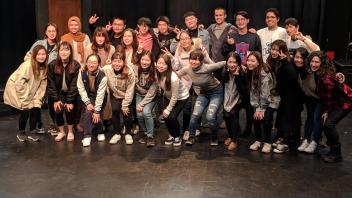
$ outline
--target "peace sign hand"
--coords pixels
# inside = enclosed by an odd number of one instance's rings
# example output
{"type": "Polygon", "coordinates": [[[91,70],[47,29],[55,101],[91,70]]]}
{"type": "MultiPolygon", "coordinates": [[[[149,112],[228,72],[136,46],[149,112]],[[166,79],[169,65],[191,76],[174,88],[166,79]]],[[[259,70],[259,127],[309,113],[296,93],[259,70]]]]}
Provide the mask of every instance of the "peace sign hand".
{"type": "Polygon", "coordinates": [[[230,38],[229,34],[227,37],[227,42],[229,45],[233,45],[235,42],[234,38],[230,38]]]}
{"type": "Polygon", "coordinates": [[[98,18],[96,14],[95,14],[89,18],[89,24],[93,24],[97,22],[96,21],[100,18],[99,17],[98,18]]]}
{"type": "Polygon", "coordinates": [[[110,20],[107,25],[105,27],[106,30],[109,31],[111,30],[112,26],[110,22],[110,20]]]}

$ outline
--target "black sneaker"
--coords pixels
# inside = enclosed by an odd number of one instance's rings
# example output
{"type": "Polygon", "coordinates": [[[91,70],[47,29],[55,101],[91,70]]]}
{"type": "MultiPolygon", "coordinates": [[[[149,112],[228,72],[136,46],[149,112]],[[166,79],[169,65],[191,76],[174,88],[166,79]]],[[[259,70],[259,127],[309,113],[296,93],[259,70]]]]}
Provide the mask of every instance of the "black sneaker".
{"type": "Polygon", "coordinates": [[[21,130],[19,131],[18,131],[16,136],[19,141],[22,142],[26,141],[27,139],[27,135],[26,137],[25,131],[21,130]]]}
{"type": "Polygon", "coordinates": [[[37,136],[34,132],[36,131],[33,131],[29,132],[27,136],[28,140],[30,140],[34,142],[40,141],[39,140],[39,136],[37,136]]]}
{"type": "Polygon", "coordinates": [[[142,144],[145,144],[146,142],[146,137],[144,133],[140,133],[136,134],[133,138],[133,139],[142,144]]]}
{"type": "Polygon", "coordinates": [[[334,163],[342,161],[342,156],[337,154],[332,153],[330,154],[324,155],[323,157],[323,161],[327,163],[334,163]]]}
{"type": "Polygon", "coordinates": [[[148,137],[147,140],[147,147],[154,147],[155,145],[155,141],[153,137],[148,137]]]}
{"type": "Polygon", "coordinates": [[[193,137],[189,137],[187,141],[184,143],[188,146],[192,146],[195,142],[195,138],[193,137]]]}
{"type": "Polygon", "coordinates": [[[37,127],[39,128],[36,128],[35,132],[36,130],[36,133],[40,134],[44,134],[45,132],[44,128],[40,127],[42,128],[37,127]]]}
{"type": "Polygon", "coordinates": [[[210,144],[210,146],[218,146],[218,139],[216,138],[212,138],[210,144]]]}

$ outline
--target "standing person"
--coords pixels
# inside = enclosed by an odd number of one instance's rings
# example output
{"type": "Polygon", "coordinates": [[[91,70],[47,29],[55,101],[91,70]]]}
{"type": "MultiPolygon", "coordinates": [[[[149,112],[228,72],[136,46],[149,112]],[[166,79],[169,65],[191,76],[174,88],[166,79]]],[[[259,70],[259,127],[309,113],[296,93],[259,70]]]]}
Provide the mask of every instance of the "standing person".
{"type": "Polygon", "coordinates": [[[47,84],[47,61],[48,55],[44,46],[40,45],[36,45],[33,49],[31,53],[31,59],[26,61],[21,64],[18,68],[9,78],[6,85],[4,93],[4,103],[9,105],[19,110],[20,110],[19,124],[19,128],[17,134],[17,139],[22,142],[26,140],[37,141],[39,140],[39,137],[34,134],[34,132],[40,117],[40,111],[45,93],[47,84]],[[29,117],[30,133],[25,133],[26,124],[29,117]]]}
{"type": "MultiPolygon", "coordinates": [[[[50,63],[57,58],[57,46],[59,42],[58,33],[59,33],[57,25],[54,23],[50,22],[48,23],[47,23],[44,29],[44,39],[36,41],[32,46],[28,52],[26,54],[24,58],[24,61],[28,60],[31,58],[31,54],[34,47],[38,45],[43,45],[47,51],[48,55],[48,63],[50,63]]],[[[58,130],[55,124],[55,114],[53,108],[48,103],[48,109],[51,120],[48,129],[48,133],[50,133],[53,135],[57,134],[58,130]]],[[[40,117],[37,128],[37,133],[44,133],[45,131],[43,127],[42,126],[42,120],[40,117]]]]}
{"type": "Polygon", "coordinates": [[[145,17],[142,17],[138,19],[137,24],[137,36],[138,44],[139,48],[141,48],[146,51],[150,51],[152,54],[154,61],[160,52],[160,47],[158,42],[158,38],[156,37],[152,28],[151,20],[150,19],[145,17]]]}
{"type": "Polygon", "coordinates": [[[267,61],[267,57],[270,55],[271,43],[279,39],[286,41],[288,37],[288,36],[285,29],[281,27],[278,26],[279,21],[280,19],[280,15],[279,11],[275,8],[270,8],[265,11],[266,20],[265,18],[265,20],[267,27],[261,29],[257,31],[258,36],[259,35],[261,42],[263,60],[264,60],[265,63],[267,61]]]}
{"type": "Polygon", "coordinates": [[[69,33],[66,34],[61,37],[61,41],[65,41],[69,42],[72,46],[73,50],[73,54],[74,60],[75,60],[80,63],[81,66],[84,66],[85,57],[84,52],[85,47],[89,44],[90,44],[90,40],[87,34],[81,32],[82,28],[81,20],[76,16],[73,16],[68,19],[68,27],[69,33]]]}
{"type": "Polygon", "coordinates": [[[226,126],[229,136],[224,142],[228,150],[236,150],[238,143],[238,135],[240,131],[239,117],[239,113],[242,107],[242,103],[243,97],[246,91],[246,85],[244,73],[241,66],[241,59],[240,55],[236,52],[229,52],[225,68],[223,69],[222,76],[224,80],[224,102],[223,100],[224,109],[223,113],[225,122],[226,122],[226,126]]]}
{"type": "Polygon", "coordinates": [[[98,135],[102,133],[102,124],[101,119],[106,100],[106,95],[107,79],[104,74],[99,68],[101,64],[100,57],[96,54],[92,54],[87,57],[86,64],[83,70],[79,73],[77,83],[78,90],[82,100],[85,105],[85,108],[82,115],[83,119],[84,138],[82,141],[82,145],[85,147],[90,146],[91,142],[91,138],[93,134],[93,129],[97,129],[98,135]]]}
{"type": "Polygon", "coordinates": [[[319,51],[320,49],[320,47],[311,40],[308,36],[304,36],[299,30],[299,26],[298,21],[296,18],[287,18],[285,21],[285,28],[288,35],[288,39],[286,40],[287,46],[290,52],[292,53],[294,49],[296,49],[300,47],[303,47],[307,49],[309,53],[313,51],[319,51]]]}
{"type": "Polygon", "coordinates": [[[109,142],[111,144],[115,144],[121,140],[122,127],[120,121],[120,115],[122,114],[123,119],[123,123],[125,127],[125,144],[132,144],[133,140],[131,135],[131,131],[133,122],[131,104],[134,96],[135,86],[135,75],[132,68],[126,65],[124,52],[120,51],[116,51],[112,56],[111,61],[111,65],[108,65],[102,68],[102,70],[105,74],[107,78],[107,83],[109,90],[110,94],[110,98],[112,110],[112,121],[114,132],[109,142]]]}
{"type": "Polygon", "coordinates": [[[133,68],[133,64],[136,64],[138,60],[137,52],[138,50],[138,41],[136,33],[133,29],[128,28],[123,32],[122,41],[122,46],[121,44],[118,48],[119,51],[120,49],[124,51],[126,60],[125,61],[127,65],[133,68]]]}
{"type": "Polygon", "coordinates": [[[154,147],[156,143],[154,137],[154,122],[152,114],[152,110],[154,107],[156,102],[155,98],[158,91],[158,87],[156,82],[155,69],[153,57],[150,51],[143,51],[140,55],[140,60],[137,64],[135,69],[137,77],[136,84],[136,106],[137,118],[140,130],[138,141],[143,144],[146,143],[147,147],[154,147]],[[145,135],[148,138],[145,141],[145,135]]]}
{"type": "Polygon", "coordinates": [[[162,115],[164,117],[169,133],[169,138],[165,142],[166,145],[180,146],[182,142],[180,135],[180,125],[177,118],[183,109],[188,99],[189,95],[189,91],[187,87],[183,83],[172,69],[171,58],[168,54],[161,54],[157,60],[157,74],[159,87],[163,90],[164,104],[164,109],[162,115]]]}
{"type": "Polygon", "coordinates": [[[346,117],[351,110],[352,90],[346,85],[340,82],[336,78],[335,67],[329,59],[326,53],[320,51],[316,51],[311,53],[308,59],[309,65],[310,63],[310,68],[315,75],[317,80],[317,93],[320,97],[323,102],[323,113],[322,117],[323,121],[323,130],[327,139],[327,144],[330,149],[329,153],[323,156],[324,162],[331,163],[337,162],[342,160],[341,149],[341,144],[336,126],[342,119],[346,117]]]}
{"type": "Polygon", "coordinates": [[[52,105],[55,112],[55,120],[57,125],[59,129],[59,132],[54,141],[61,141],[66,135],[64,128],[64,119],[63,114],[65,114],[66,118],[68,133],[67,137],[67,141],[73,141],[74,139],[73,128],[74,120],[74,115],[75,109],[78,103],[77,79],[80,68],[80,64],[73,59],[72,47],[69,43],[64,41],[59,44],[58,49],[59,54],[57,59],[53,61],[49,64],[48,77],[48,94],[50,103],[48,104],[52,105]]]}
{"type": "Polygon", "coordinates": [[[165,50],[165,49],[173,53],[173,54],[176,52],[170,49],[171,44],[175,44],[177,41],[175,40],[176,36],[180,31],[177,27],[174,28],[170,27],[170,21],[168,17],[166,16],[159,16],[156,21],[156,24],[157,28],[153,28],[154,33],[156,36],[158,40],[159,45],[161,50],[165,50]]]}
{"type": "Polygon", "coordinates": [[[269,66],[265,63],[264,63],[260,52],[253,51],[249,54],[247,58],[248,76],[249,85],[250,89],[250,101],[252,105],[255,110],[254,116],[254,121],[255,137],[256,141],[250,145],[249,149],[255,151],[259,150],[262,146],[262,153],[270,153],[272,148],[271,141],[271,130],[273,126],[273,115],[279,105],[279,98],[275,91],[275,78],[272,73],[269,66]],[[264,132],[264,139],[261,137],[264,132]],[[263,147],[262,142],[264,142],[263,147]]]}
{"type": "Polygon", "coordinates": [[[185,67],[181,69],[176,72],[179,77],[186,76],[191,77],[195,91],[198,95],[197,99],[195,103],[193,112],[191,116],[189,131],[190,134],[188,139],[186,142],[187,145],[193,145],[195,142],[196,129],[199,127],[201,118],[204,110],[208,107],[206,114],[206,119],[209,123],[211,130],[211,146],[218,146],[218,133],[217,114],[221,104],[223,100],[223,87],[219,81],[213,76],[212,72],[216,70],[225,66],[226,62],[224,61],[212,64],[204,64],[204,49],[196,49],[190,53],[189,58],[189,66],[185,67]]]}

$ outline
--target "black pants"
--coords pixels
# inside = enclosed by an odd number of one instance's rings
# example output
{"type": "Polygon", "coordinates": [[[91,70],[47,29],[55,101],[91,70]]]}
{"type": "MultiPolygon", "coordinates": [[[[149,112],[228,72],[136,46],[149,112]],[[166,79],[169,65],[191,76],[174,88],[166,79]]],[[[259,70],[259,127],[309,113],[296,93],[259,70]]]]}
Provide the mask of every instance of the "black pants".
{"type": "MultiPolygon", "coordinates": [[[[178,100],[174,107],[167,118],[165,118],[165,122],[166,124],[170,135],[175,138],[178,137],[180,137],[180,126],[179,122],[177,118],[178,116],[184,108],[186,103],[187,103],[188,99],[184,99],[186,100],[178,100]]],[[[164,96],[164,109],[166,108],[170,101],[166,98],[164,96]]]]}
{"type": "Polygon", "coordinates": [[[244,98],[241,105],[241,108],[244,108],[246,113],[246,123],[245,132],[249,133],[253,133],[252,132],[253,121],[254,109],[250,103],[250,99],[248,98],[244,98]]]}
{"type": "Polygon", "coordinates": [[[192,87],[189,91],[189,97],[185,105],[184,106],[183,111],[183,115],[182,130],[185,131],[189,131],[189,126],[191,118],[191,116],[193,112],[194,105],[197,98],[197,96],[192,87]]]}
{"type": "Polygon", "coordinates": [[[261,120],[254,120],[254,122],[255,136],[257,141],[262,141],[262,133],[264,133],[264,142],[267,143],[271,143],[271,130],[273,126],[273,115],[275,111],[275,109],[268,107],[267,107],[265,112],[264,114],[264,118],[261,120]]]}
{"type": "Polygon", "coordinates": [[[41,112],[40,108],[33,108],[29,110],[22,110],[20,111],[19,124],[19,130],[25,130],[28,119],[29,117],[30,131],[36,129],[37,125],[41,120],[40,119],[41,112]]]}
{"type": "Polygon", "coordinates": [[[48,109],[49,115],[51,119],[53,122],[54,123],[56,122],[56,118],[54,117],[56,117],[54,107],[53,108],[54,104],[54,100],[50,97],[48,97],[48,109]]]}
{"type": "MultiPolygon", "coordinates": [[[[241,105],[239,103],[232,108],[230,112],[227,112],[225,109],[223,112],[223,117],[225,121],[227,130],[229,135],[229,138],[233,139],[233,140],[238,138],[238,135],[240,131],[239,118],[239,113],[241,109],[241,105]]],[[[250,116],[253,117],[253,114],[250,116]]]]}
{"type": "Polygon", "coordinates": [[[59,125],[59,127],[64,125],[64,113],[66,117],[66,121],[68,125],[72,125],[77,123],[75,123],[74,114],[74,110],[76,109],[72,109],[69,113],[62,105],[61,110],[57,111],[55,111],[55,120],[58,127],[59,125]]]}
{"type": "Polygon", "coordinates": [[[121,134],[122,126],[120,120],[121,122],[120,115],[122,114],[123,119],[125,127],[126,127],[126,134],[130,134],[130,132],[132,128],[133,122],[132,111],[130,107],[129,108],[130,113],[126,116],[124,114],[123,115],[121,110],[122,104],[122,99],[116,99],[111,93],[110,102],[111,100],[112,112],[112,122],[115,134],[121,134]]]}
{"type": "Polygon", "coordinates": [[[328,111],[328,116],[324,124],[323,129],[327,139],[327,145],[330,145],[328,146],[333,147],[340,146],[340,144],[338,132],[336,129],[336,125],[345,117],[346,117],[351,110],[352,109],[343,109],[342,107],[338,107],[329,112],[328,111]]]}

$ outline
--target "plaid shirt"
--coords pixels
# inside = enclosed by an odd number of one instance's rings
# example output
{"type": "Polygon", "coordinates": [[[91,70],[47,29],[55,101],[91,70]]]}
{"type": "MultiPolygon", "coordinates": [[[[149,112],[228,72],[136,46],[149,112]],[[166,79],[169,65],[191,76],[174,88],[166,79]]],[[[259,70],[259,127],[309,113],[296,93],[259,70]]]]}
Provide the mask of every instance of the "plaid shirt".
{"type": "Polygon", "coordinates": [[[317,79],[317,93],[320,97],[323,102],[323,111],[325,112],[329,112],[334,109],[338,107],[342,107],[344,109],[351,109],[352,92],[351,88],[346,85],[347,84],[342,83],[338,83],[334,77],[328,74],[320,78],[317,79]]]}

